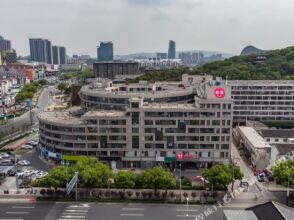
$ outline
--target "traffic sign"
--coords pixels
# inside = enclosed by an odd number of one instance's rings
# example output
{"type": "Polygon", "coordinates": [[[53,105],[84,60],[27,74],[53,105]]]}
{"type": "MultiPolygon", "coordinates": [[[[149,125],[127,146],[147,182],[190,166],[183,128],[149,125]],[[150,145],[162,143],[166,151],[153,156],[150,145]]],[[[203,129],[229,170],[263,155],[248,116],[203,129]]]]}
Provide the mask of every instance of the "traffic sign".
{"type": "Polygon", "coordinates": [[[77,184],[78,180],[78,173],[77,171],[71,180],[67,185],[67,190],[66,188],[67,192],[67,194],[68,196],[71,192],[74,186],[77,184]]]}

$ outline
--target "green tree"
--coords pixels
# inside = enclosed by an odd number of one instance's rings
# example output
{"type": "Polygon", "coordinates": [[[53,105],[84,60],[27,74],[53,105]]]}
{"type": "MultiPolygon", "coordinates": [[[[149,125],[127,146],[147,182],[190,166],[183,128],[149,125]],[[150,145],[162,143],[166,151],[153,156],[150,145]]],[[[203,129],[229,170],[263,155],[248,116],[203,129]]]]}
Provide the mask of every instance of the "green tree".
{"type": "Polygon", "coordinates": [[[130,188],[130,189],[135,187],[136,176],[133,172],[129,171],[120,171],[115,177],[114,179],[115,185],[118,188],[127,189],[125,188],[130,188]]]}
{"type": "Polygon", "coordinates": [[[42,86],[47,85],[47,83],[48,83],[46,79],[42,79],[37,82],[42,86]]]}
{"type": "Polygon", "coordinates": [[[244,175],[241,170],[239,166],[238,166],[234,163],[230,164],[229,165],[229,169],[231,173],[232,177],[232,180],[231,191],[233,191],[234,187],[235,180],[242,180],[244,175]]]}
{"type": "Polygon", "coordinates": [[[154,168],[146,170],[142,173],[142,184],[144,188],[148,188],[153,189],[156,191],[158,189],[166,189],[164,190],[175,188],[176,186],[176,181],[172,173],[159,166],[154,167],[154,168]]]}
{"type": "Polygon", "coordinates": [[[95,187],[103,187],[107,186],[107,182],[110,177],[112,177],[112,173],[111,170],[108,165],[106,165],[102,163],[95,158],[92,158],[84,157],[80,160],[79,160],[73,168],[74,170],[79,172],[79,185],[82,187],[94,188],[95,187]]]}
{"type": "Polygon", "coordinates": [[[286,187],[288,186],[288,177],[289,179],[289,185],[292,186],[294,185],[294,161],[293,159],[291,160],[283,161],[274,166],[273,167],[272,169],[274,177],[277,183],[282,185],[286,187]]]}
{"type": "Polygon", "coordinates": [[[62,83],[59,83],[57,87],[59,90],[65,92],[63,91],[67,91],[66,90],[69,86],[69,84],[64,82],[60,82],[62,83]]]}
{"type": "Polygon", "coordinates": [[[73,175],[73,171],[72,168],[68,167],[59,166],[52,169],[48,175],[38,180],[34,183],[34,186],[53,187],[56,189],[56,188],[61,187],[66,187],[66,184],[69,182],[73,175]]]}
{"type": "Polygon", "coordinates": [[[202,174],[204,178],[208,180],[211,187],[212,188],[220,190],[228,190],[228,186],[231,182],[233,186],[233,181],[237,179],[242,179],[243,175],[239,167],[233,164],[228,165],[226,164],[218,164],[209,169],[205,169],[202,174]]]}

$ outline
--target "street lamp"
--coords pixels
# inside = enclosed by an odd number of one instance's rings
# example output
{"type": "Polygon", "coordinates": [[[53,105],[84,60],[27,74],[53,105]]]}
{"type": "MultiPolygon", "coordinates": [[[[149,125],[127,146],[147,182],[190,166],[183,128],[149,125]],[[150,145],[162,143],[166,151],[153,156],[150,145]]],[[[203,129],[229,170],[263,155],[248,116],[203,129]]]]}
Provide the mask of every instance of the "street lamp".
{"type": "Polygon", "coordinates": [[[181,200],[182,196],[182,181],[181,168],[181,162],[179,163],[180,171],[180,201],[182,201],[182,198],[181,200]]]}
{"type": "Polygon", "coordinates": [[[289,184],[290,180],[289,182],[290,176],[290,168],[288,165],[288,176],[287,189],[287,204],[289,207],[289,184]]]}
{"type": "Polygon", "coordinates": [[[189,216],[188,212],[189,210],[189,206],[188,208],[189,204],[188,201],[189,203],[189,197],[186,198],[187,203],[186,208],[187,206],[187,215],[185,216],[189,216]]]}
{"type": "Polygon", "coordinates": [[[17,188],[16,194],[19,194],[20,193],[19,188],[19,182],[17,172],[17,160],[16,153],[15,149],[13,153],[14,157],[14,167],[15,171],[16,183],[16,190],[17,188]]]}

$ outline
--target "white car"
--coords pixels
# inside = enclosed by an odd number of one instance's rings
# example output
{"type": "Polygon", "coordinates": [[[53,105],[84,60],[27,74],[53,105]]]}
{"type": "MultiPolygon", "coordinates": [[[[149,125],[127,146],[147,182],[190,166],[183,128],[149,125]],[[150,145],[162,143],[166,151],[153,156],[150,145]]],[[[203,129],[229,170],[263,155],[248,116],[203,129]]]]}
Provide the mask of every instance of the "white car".
{"type": "Polygon", "coordinates": [[[26,166],[30,165],[30,161],[24,160],[20,160],[18,163],[18,165],[26,166]]]}
{"type": "Polygon", "coordinates": [[[5,153],[1,153],[0,156],[2,158],[9,158],[11,156],[9,154],[5,153]]]}
{"type": "Polygon", "coordinates": [[[32,149],[34,148],[30,145],[26,144],[21,147],[23,149],[32,149]]]}

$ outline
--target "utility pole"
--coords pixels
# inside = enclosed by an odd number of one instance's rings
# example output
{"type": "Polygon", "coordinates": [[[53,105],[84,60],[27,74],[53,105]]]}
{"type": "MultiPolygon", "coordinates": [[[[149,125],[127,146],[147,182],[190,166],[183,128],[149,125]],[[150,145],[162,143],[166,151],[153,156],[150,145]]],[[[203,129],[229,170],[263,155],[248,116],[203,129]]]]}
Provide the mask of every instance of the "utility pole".
{"type": "Polygon", "coordinates": [[[290,169],[288,165],[288,176],[287,189],[287,206],[289,206],[289,185],[290,173],[290,169]]]}
{"type": "Polygon", "coordinates": [[[31,106],[30,107],[30,114],[29,112],[30,116],[30,123],[32,127],[33,125],[33,114],[31,106]]]}
{"type": "Polygon", "coordinates": [[[181,162],[179,163],[180,171],[180,201],[182,201],[182,180],[181,167],[181,162]]]}
{"type": "Polygon", "coordinates": [[[17,160],[16,153],[15,149],[13,153],[14,155],[14,166],[15,170],[16,184],[16,189],[17,189],[16,193],[19,194],[20,193],[19,188],[19,182],[17,172],[17,160]]]}

